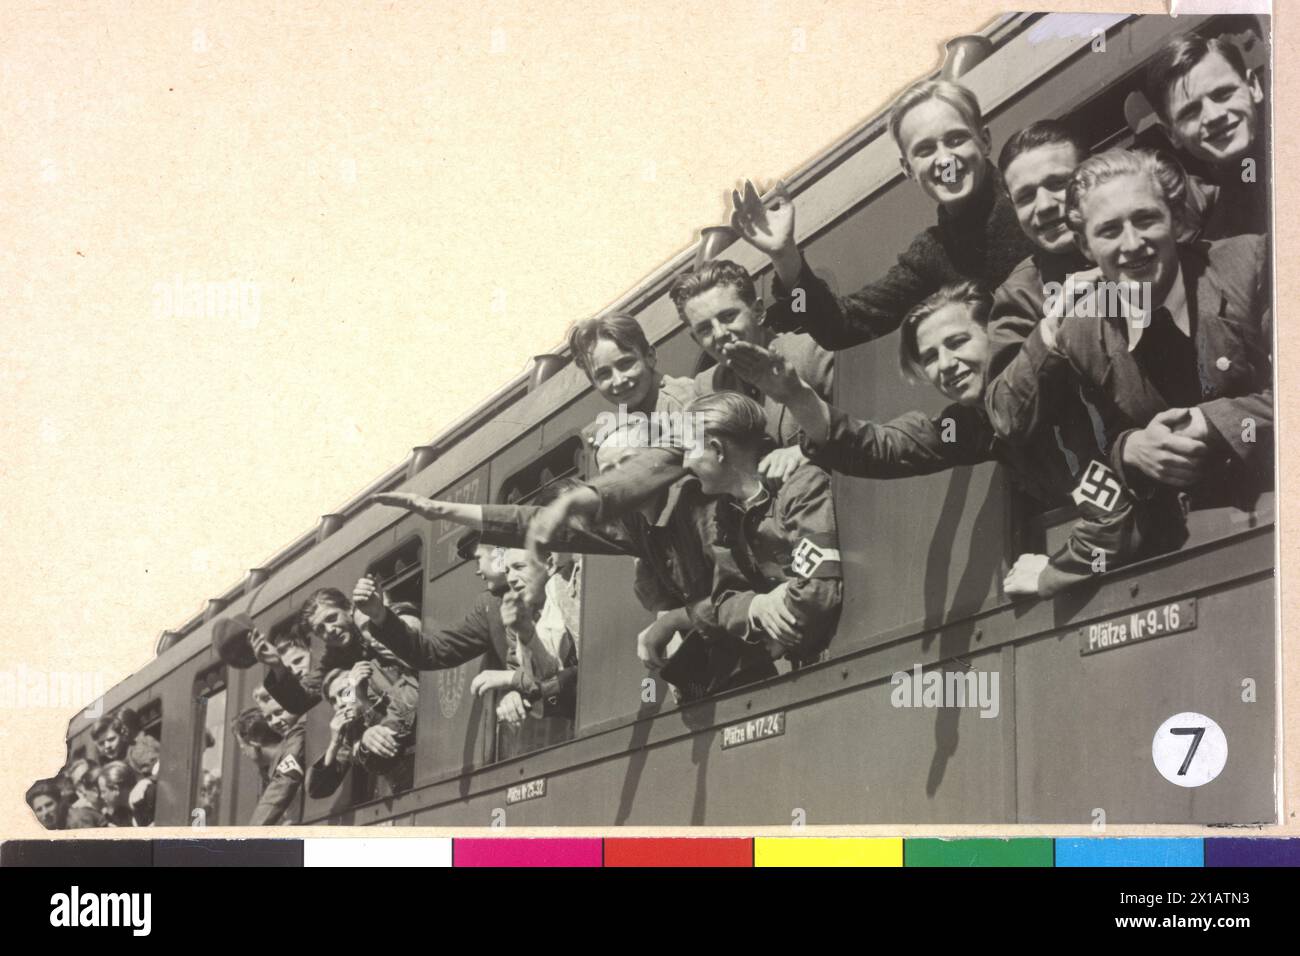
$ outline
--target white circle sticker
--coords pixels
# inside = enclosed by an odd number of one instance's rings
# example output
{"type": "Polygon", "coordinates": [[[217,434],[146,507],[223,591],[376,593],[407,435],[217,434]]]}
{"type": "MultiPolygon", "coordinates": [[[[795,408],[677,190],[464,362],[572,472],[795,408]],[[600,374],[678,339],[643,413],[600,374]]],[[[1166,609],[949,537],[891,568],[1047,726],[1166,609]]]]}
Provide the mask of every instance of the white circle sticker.
{"type": "Polygon", "coordinates": [[[1226,738],[1220,726],[1210,717],[1194,712],[1183,712],[1168,718],[1157,730],[1152,743],[1152,759],[1157,769],[1165,779],[1181,787],[1199,787],[1215,779],[1221,772],[1226,763],[1228,748],[1226,738]]]}

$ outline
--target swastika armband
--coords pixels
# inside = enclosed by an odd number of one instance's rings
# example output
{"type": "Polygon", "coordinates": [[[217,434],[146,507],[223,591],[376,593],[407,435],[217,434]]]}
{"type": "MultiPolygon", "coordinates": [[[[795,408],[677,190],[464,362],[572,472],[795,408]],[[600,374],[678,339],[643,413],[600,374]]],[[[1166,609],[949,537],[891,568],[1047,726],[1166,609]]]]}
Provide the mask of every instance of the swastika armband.
{"type": "Polygon", "coordinates": [[[794,574],[803,578],[839,576],[840,553],[838,549],[814,544],[808,537],[800,539],[791,556],[791,569],[794,574]]]}
{"type": "Polygon", "coordinates": [[[275,772],[280,775],[302,777],[303,771],[299,762],[294,755],[290,754],[284,757],[277,765],[275,772]]]}
{"type": "Polygon", "coordinates": [[[1115,472],[1099,461],[1093,460],[1089,464],[1085,474],[1071,494],[1076,505],[1083,506],[1085,502],[1108,512],[1114,511],[1119,503],[1122,487],[1115,472]]]}

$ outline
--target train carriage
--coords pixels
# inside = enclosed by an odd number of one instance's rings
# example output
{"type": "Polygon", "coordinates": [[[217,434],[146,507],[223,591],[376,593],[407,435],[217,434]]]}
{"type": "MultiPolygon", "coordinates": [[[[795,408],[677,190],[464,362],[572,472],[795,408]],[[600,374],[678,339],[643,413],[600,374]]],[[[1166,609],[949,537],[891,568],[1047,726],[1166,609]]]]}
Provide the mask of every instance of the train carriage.
{"type": "MultiPolygon", "coordinates": [[[[632,560],[590,556],[583,562],[583,645],[576,719],[528,721],[526,735],[503,733],[490,707],[468,690],[483,661],[421,675],[414,787],[381,799],[361,773],[331,798],[303,802],[302,822],[367,825],[746,825],[881,823],[1094,823],[1263,823],[1276,821],[1277,654],[1274,509],[1270,494],[1249,511],[1194,512],[1186,546],[1046,600],[1011,603],[999,590],[1002,574],[1027,542],[1051,543],[1066,533],[1072,514],[1028,512],[995,464],[903,481],[835,480],[846,605],[828,660],[684,707],[635,660],[633,638],[651,619],[631,598],[632,560]],[[1153,766],[1152,737],[1168,718],[1185,712],[1212,717],[1226,740],[1226,763],[1218,777],[1201,787],[1176,787],[1153,766]],[[951,687],[997,678],[996,699],[984,707],[899,707],[903,685],[921,688],[930,673],[951,687]]],[[[261,783],[229,733],[230,718],[250,704],[263,669],[227,670],[211,649],[211,628],[223,616],[244,611],[266,632],[284,628],[314,588],[350,586],[363,572],[376,574],[392,598],[416,604],[426,623],[459,618],[481,586],[454,548],[461,528],[365,504],[374,491],[402,490],[465,502],[523,502],[551,480],[592,469],[578,432],[606,407],[575,366],[546,360],[396,467],[177,632],[164,634],[155,660],[106,694],[105,708],[134,707],[161,741],[157,825],[237,825],[248,821],[261,783]]],[[[980,98],[996,144],[1034,119],[1067,116],[1095,147],[1129,144],[1145,127],[1131,106],[1144,63],[1174,32],[1224,30],[1225,19],[1021,14],[1001,18],[970,44],[988,55],[960,77],[980,98]]],[[[801,248],[838,291],[852,290],[885,271],[909,238],[930,223],[934,210],[902,177],[883,117],[875,117],[787,181],[797,203],[801,248]]],[[[901,381],[892,341],[837,353],[836,404],[879,420],[913,408],[938,411],[939,396],[901,381]]],[[[668,374],[692,374],[703,362],[665,294],[669,281],[690,262],[685,254],[668,263],[617,305],[637,315],[668,374]]],[[[308,715],[308,761],[324,749],[330,715],[320,706],[308,715]]],[[[742,242],[721,251],[770,284],[768,262],[742,242]]],[[[68,727],[69,756],[88,751],[91,719],[79,714],[68,727]]],[[[1266,38],[1252,54],[1266,64],[1266,38]]]]}

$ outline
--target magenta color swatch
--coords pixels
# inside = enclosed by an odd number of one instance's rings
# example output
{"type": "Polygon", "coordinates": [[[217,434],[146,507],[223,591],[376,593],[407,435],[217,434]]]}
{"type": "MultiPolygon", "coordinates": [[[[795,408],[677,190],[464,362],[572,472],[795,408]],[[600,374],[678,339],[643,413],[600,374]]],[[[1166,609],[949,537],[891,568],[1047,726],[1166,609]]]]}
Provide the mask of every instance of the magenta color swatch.
{"type": "Polygon", "coordinates": [[[469,839],[456,838],[453,842],[453,867],[602,867],[602,840],[598,838],[525,838],[469,839]]]}

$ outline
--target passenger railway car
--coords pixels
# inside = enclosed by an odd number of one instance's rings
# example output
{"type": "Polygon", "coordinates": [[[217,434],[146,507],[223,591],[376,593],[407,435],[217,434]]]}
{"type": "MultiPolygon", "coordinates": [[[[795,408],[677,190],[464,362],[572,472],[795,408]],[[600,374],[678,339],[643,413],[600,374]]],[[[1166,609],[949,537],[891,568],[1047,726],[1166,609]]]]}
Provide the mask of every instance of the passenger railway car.
{"type": "MultiPolygon", "coordinates": [[[[1024,544],[1059,539],[1071,515],[1027,513],[994,465],[903,481],[836,480],[847,602],[828,661],[682,708],[634,657],[634,636],[650,620],[631,597],[631,559],[589,557],[584,564],[583,645],[576,721],[531,721],[525,735],[505,734],[468,686],[483,662],[422,674],[414,788],[382,799],[360,778],[328,800],[305,800],[303,822],[360,825],[764,825],[874,823],[1095,823],[1262,823],[1276,820],[1275,509],[1270,495],[1252,511],[1196,512],[1186,547],[1044,601],[1009,602],[999,591],[1002,575],[1024,544]],[[1153,737],[1166,718],[1189,712],[1212,717],[1227,740],[1227,762],[1218,777],[1200,787],[1175,787],[1153,765],[1153,737]],[[984,717],[976,707],[895,707],[896,672],[915,677],[917,665],[929,672],[998,675],[997,714],[984,717]],[[1159,637],[1107,640],[1135,621],[1159,637]]],[[[417,603],[426,621],[459,619],[481,585],[454,550],[459,529],[365,504],[371,492],[400,489],[467,502],[523,501],[552,479],[591,468],[578,431],[606,407],[575,366],[550,356],[381,478],[178,631],[163,633],[156,659],[107,693],[106,708],[134,707],[162,742],[156,824],[190,826],[206,780],[221,779],[206,825],[245,823],[259,796],[258,774],[230,737],[229,719],[249,704],[262,670],[227,671],[211,650],[211,627],[220,616],[245,611],[267,632],[284,627],[314,588],[349,588],[363,572],[374,571],[394,599],[417,603]]],[[[998,148],[1011,132],[1038,118],[1070,116],[1096,147],[1128,144],[1149,125],[1132,101],[1145,60],[1175,32],[1236,30],[1225,18],[1023,15],[1004,16],[978,36],[958,41],[948,63],[979,96],[998,148]]],[[[876,116],[787,181],[797,201],[801,242],[818,271],[846,292],[883,273],[910,237],[932,221],[933,209],[902,176],[883,116],[876,116]]],[[[939,396],[899,378],[895,343],[886,339],[837,354],[837,404],[880,420],[914,407],[938,410],[939,396]]],[[[686,252],[657,271],[617,305],[638,315],[667,373],[690,374],[703,365],[665,293],[670,280],[691,262],[686,252]]],[[[721,251],[770,283],[767,261],[739,241],[721,251]]],[[[308,761],[323,750],[329,714],[321,706],[309,715],[308,761]]],[[[79,714],[68,727],[69,757],[90,749],[89,720],[79,714]]],[[[1267,28],[1249,58],[1267,65],[1267,28]]]]}

